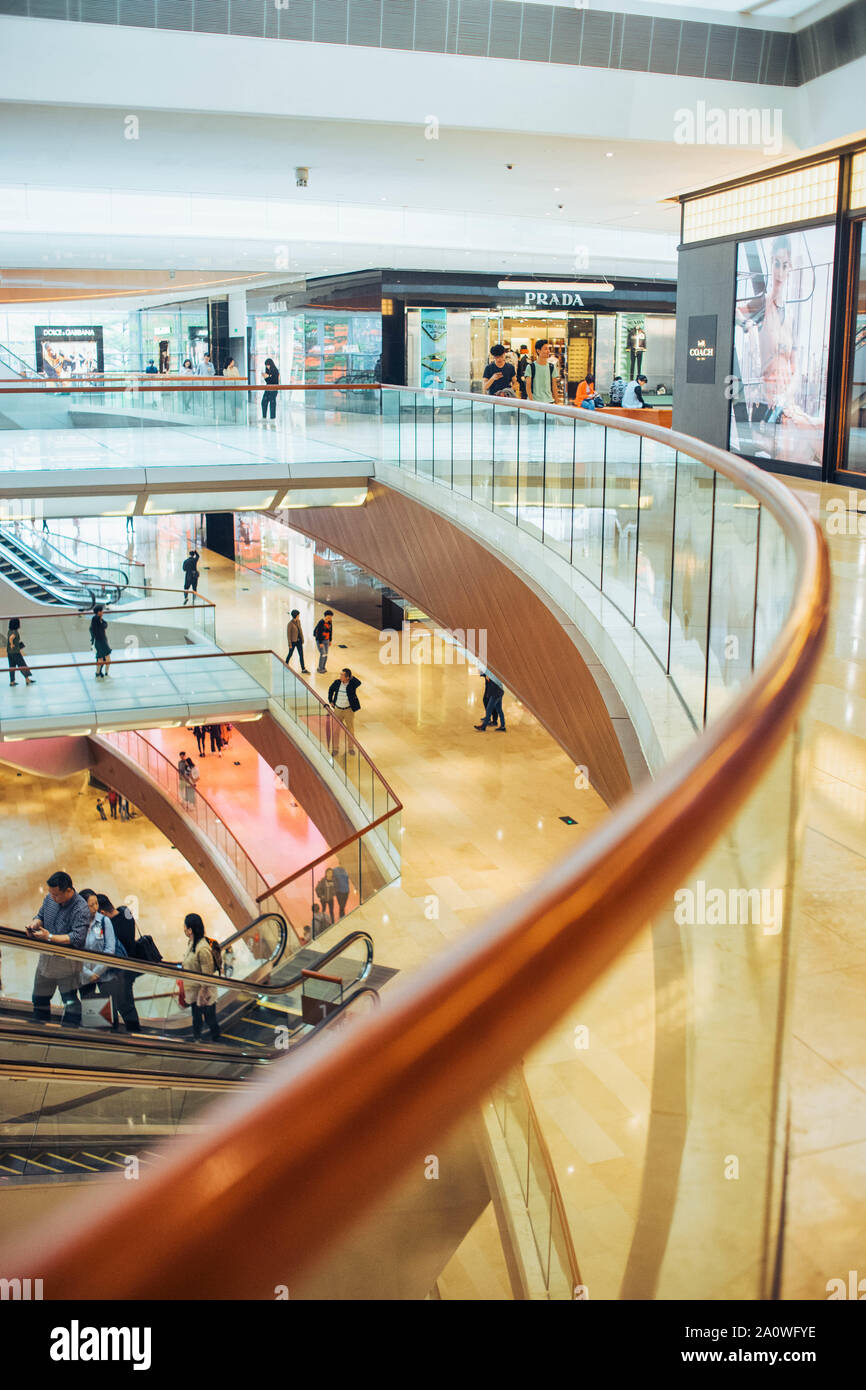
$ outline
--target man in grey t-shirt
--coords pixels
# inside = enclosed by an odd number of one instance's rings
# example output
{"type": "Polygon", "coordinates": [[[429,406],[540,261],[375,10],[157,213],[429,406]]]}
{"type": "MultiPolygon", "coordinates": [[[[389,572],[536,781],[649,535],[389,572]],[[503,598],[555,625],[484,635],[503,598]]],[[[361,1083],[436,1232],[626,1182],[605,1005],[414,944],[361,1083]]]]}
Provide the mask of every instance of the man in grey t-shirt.
{"type": "MultiPolygon", "coordinates": [[[[63,871],[56,871],[47,881],[49,892],[38,912],[26,928],[27,935],[34,939],[84,950],[90,919],[89,906],[74,889],[71,877],[63,871]]],[[[55,989],[59,989],[65,1008],[63,1022],[68,1026],[79,1026],[81,1021],[81,1005],[77,991],[81,977],[80,962],[46,954],[39,957],[35,974],[32,997],[34,1019],[39,1022],[49,1022],[51,1017],[50,1006],[55,989]]]]}
{"type": "Polygon", "coordinates": [[[535,361],[531,363],[524,379],[529,400],[547,404],[560,403],[558,379],[558,368],[555,358],[551,358],[550,346],[548,340],[538,340],[535,345],[536,355],[535,361]]]}

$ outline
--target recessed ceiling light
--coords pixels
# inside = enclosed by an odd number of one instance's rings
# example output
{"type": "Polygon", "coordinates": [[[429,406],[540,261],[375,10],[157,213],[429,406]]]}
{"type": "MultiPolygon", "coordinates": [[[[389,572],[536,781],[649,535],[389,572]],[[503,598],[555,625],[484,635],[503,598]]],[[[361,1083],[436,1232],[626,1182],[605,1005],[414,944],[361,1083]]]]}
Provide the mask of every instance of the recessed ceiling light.
{"type": "Polygon", "coordinates": [[[609,151],[605,154],[605,158],[610,158],[614,157],[613,152],[609,151]]]}
{"type": "Polygon", "coordinates": [[[555,186],[553,191],[556,192],[562,191],[561,190],[559,186],[555,186]]]}

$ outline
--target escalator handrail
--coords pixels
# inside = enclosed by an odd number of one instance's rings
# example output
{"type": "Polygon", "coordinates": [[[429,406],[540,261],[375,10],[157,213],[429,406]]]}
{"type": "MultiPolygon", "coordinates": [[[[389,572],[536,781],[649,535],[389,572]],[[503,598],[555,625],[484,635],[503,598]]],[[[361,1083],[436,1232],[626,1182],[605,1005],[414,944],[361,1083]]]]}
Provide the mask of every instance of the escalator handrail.
{"type": "MultiPolygon", "coordinates": [[[[69,577],[83,583],[90,579],[124,589],[129,583],[129,577],[127,572],[118,567],[79,566],[49,541],[43,540],[40,545],[59,557],[60,563],[54,562],[53,576],[60,578],[69,577]],[[69,571],[69,565],[75,566],[74,570],[69,571]]],[[[31,564],[38,560],[51,575],[51,562],[41,551],[31,546],[17,535],[6,530],[0,533],[0,537],[6,546],[22,552],[31,564]]]]}
{"type": "Polygon", "coordinates": [[[374,1014],[340,1039],[310,1045],[303,1067],[276,1071],[256,1097],[222,1103],[210,1133],[180,1141],[159,1171],[103,1203],[100,1211],[65,1209],[63,1228],[49,1222],[28,1232],[3,1256],[8,1267],[41,1267],[52,1298],[190,1298],[262,1297],[288,1267],[300,1275],[387,1191],[432,1140],[457,1124],[578,1001],[671,897],[739,810],[792,732],[806,702],[826,635],[829,605],[829,560],[818,528],[783,483],[733,456],[678,434],[647,427],[645,432],[731,478],[766,507],[787,537],[796,578],[787,614],[773,645],[744,689],[660,774],[614,808],[607,818],[538,884],[426,964],[374,1014]],[[268,1249],[254,1236],[267,1229],[268,1249]]]}
{"type": "Polygon", "coordinates": [[[137,560],[130,556],[121,554],[120,550],[111,550],[109,545],[101,545],[96,541],[81,541],[74,535],[65,535],[63,531],[55,531],[39,532],[35,527],[31,527],[34,539],[39,539],[40,535],[48,535],[54,537],[54,541],[69,541],[74,545],[87,545],[89,550],[99,550],[118,562],[118,569],[122,569],[125,564],[135,564],[139,570],[147,570],[146,560],[137,560]]]}
{"type": "MultiPolygon", "coordinates": [[[[108,959],[111,967],[140,974],[149,974],[193,984],[213,984],[217,982],[226,990],[254,997],[267,996],[283,996],[298,988],[303,977],[301,972],[279,985],[266,981],[250,984],[246,981],[221,975],[207,975],[164,963],[154,963],[131,958],[118,957],[38,940],[32,940],[24,931],[0,925],[0,948],[4,945],[36,951],[42,954],[61,955],[73,961],[105,964],[108,959]]],[[[276,969],[280,964],[288,937],[288,925],[280,913],[270,912],[255,919],[250,924],[219,944],[223,947],[238,940],[266,919],[276,919],[280,925],[280,949],[278,955],[259,964],[276,969]]],[[[325,964],[356,940],[363,940],[366,948],[364,967],[357,980],[367,979],[371,971],[373,956],[373,938],[365,931],[355,930],[329,949],[319,964],[325,964]]]]}
{"type": "MultiPolygon", "coordinates": [[[[291,986],[275,986],[265,982],[254,984],[221,975],[207,975],[164,963],[154,963],[138,959],[118,957],[38,940],[33,940],[22,931],[0,925],[0,945],[14,946],[19,949],[35,950],[41,954],[61,955],[72,961],[87,963],[111,963],[110,968],[143,974],[151,974],[193,984],[214,984],[216,980],[226,989],[255,997],[274,994],[279,995],[285,994],[291,986]]],[[[264,916],[277,918],[285,924],[285,919],[275,912],[264,916]]],[[[270,965],[272,961],[261,961],[262,966],[270,965]]],[[[263,920],[259,918],[245,930],[263,920]]],[[[227,939],[233,941],[243,932],[227,939]]]]}

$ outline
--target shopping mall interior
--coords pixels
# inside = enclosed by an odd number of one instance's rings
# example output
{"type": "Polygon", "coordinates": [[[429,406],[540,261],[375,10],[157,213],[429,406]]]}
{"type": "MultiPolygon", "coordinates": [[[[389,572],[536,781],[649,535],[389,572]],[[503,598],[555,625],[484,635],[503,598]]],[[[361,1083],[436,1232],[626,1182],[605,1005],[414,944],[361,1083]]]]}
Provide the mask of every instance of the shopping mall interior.
{"type": "Polygon", "coordinates": [[[726,1305],[781,1326],[797,1305],[866,1297],[866,113],[866,0],[620,0],[610,9],[544,0],[0,0],[4,64],[0,161],[0,803],[0,1297],[50,1303],[215,1301],[693,1303],[706,1325],[726,1305]]]}

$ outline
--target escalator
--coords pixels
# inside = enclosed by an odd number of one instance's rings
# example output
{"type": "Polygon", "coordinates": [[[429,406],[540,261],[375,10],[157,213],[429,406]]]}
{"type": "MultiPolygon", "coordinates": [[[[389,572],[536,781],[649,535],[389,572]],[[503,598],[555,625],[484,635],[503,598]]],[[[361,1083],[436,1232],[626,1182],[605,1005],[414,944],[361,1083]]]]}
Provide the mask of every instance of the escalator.
{"type": "Polygon", "coordinates": [[[0,576],[24,595],[44,603],[80,609],[90,607],[98,601],[108,604],[117,602],[130,581],[125,571],[78,567],[47,540],[40,541],[39,550],[23,541],[9,527],[0,529],[0,576]]]}
{"type": "Polygon", "coordinates": [[[378,1004],[378,987],[397,972],[373,964],[373,942],[366,932],[353,931],[323,952],[307,948],[289,955],[289,933],[282,916],[267,913],[220,944],[234,949],[238,976],[219,977],[217,1015],[222,1035],[218,1042],[193,1042],[188,1012],[178,1004],[177,982],[215,981],[167,964],[128,963],[123,967],[136,972],[135,1000],[142,1017],[142,1033],[64,1026],[59,1008],[48,1025],[34,1022],[27,997],[39,955],[104,962],[106,957],[31,941],[22,933],[0,927],[4,981],[0,1004],[0,1075],[3,1079],[0,1113],[0,1183],[84,1180],[97,1175],[128,1170],[132,1159],[143,1168],[157,1160],[156,1147],[195,1119],[199,1111],[219,1094],[263,1079],[270,1067],[326,1028],[341,1027],[355,1014],[378,1004]]]}

